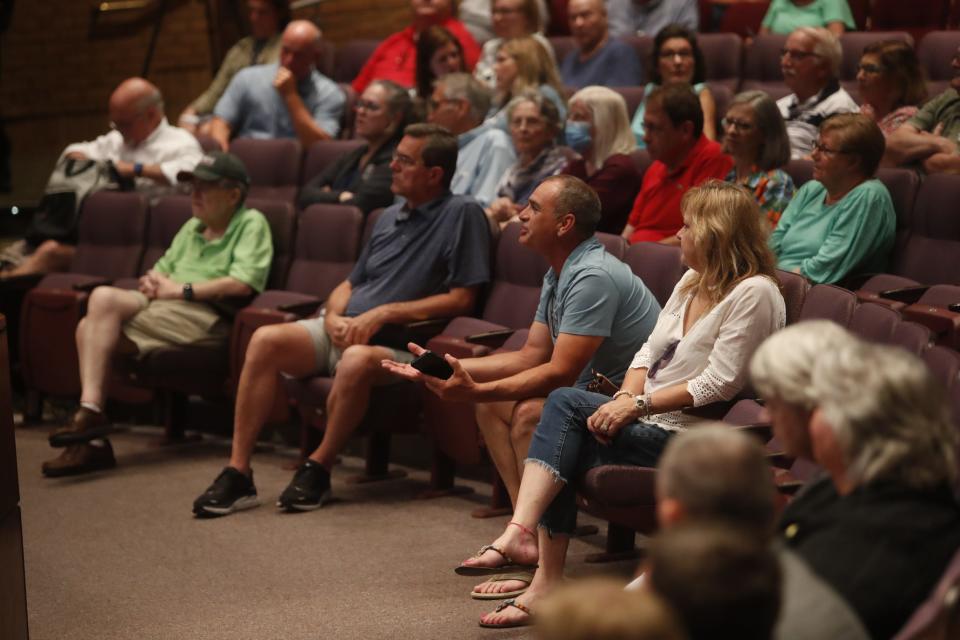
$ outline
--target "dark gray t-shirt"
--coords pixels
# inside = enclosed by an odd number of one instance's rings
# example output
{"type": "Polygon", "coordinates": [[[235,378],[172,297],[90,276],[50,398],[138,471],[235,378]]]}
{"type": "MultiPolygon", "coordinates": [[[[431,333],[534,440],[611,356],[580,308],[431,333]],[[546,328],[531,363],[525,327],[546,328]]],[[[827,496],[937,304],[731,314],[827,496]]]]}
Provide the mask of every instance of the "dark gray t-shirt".
{"type": "Polygon", "coordinates": [[[535,321],[547,324],[554,343],[560,333],[585,336],[601,336],[605,338],[577,380],[576,386],[583,387],[592,379],[592,369],[620,384],[635,352],[644,344],[655,325],[661,309],[655,297],[627,265],[608,253],[597,239],[593,237],[578,245],[564,263],[558,280],[552,268],[545,275],[535,321]]]}
{"type": "Polygon", "coordinates": [[[410,211],[398,204],[387,208],[380,217],[349,278],[353,290],[344,315],[356,316],[370,309],[387,303],[414,300],[448,291],[452,288],[469,287],[487,283],[490,277],[490,231],[484,212],[472,197],[448,194],[410,211]]]}

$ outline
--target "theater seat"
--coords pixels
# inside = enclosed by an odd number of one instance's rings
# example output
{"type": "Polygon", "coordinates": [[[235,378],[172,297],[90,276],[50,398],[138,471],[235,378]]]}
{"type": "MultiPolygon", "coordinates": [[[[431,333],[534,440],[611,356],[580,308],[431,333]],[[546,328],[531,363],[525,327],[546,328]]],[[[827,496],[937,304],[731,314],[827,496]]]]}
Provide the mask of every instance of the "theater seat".
{"type": "Polygon", "coordinates": [[[682,264],[679,247],[652,242],[642,242],[634,244],[629,247],[623,260],[644,283],[663,308],[686,269],[682,264]]]}
{"type": "Polygon", "coordinates": [[[757,35],[747,50],[745,54],[740,91],[761,90],[766,92],[775,100],[792,93],[784,84],[780,63],[780,52],[785,45],[787,36],[776,34],[757,35]]]}
{"type": "Polygon", "coordinates": [[[903,30],[911,34],[914,40],[919,41],[927,32],[942,29],[946,26],[950,0],[873,0],[870,13],[871,23],[871,31],[903,30]]]}
{"type": "Polygon", "coordinates": [[[141,193],[101,191],[88,196],[82,205],[76,254],[69,272],[46,275],[25,297],[21,318],[20,345],[22,373],[28,396],[28,418],[39,418],[40,394],[73,397],[80,393],[79,367],[75,339],[76,326],[85,314],[89,292],[97,285],[110,283],[120,278],[137,276],[147,228],[148,213],[146,201],[141,193]]]}
{"type": "Polygon", "coordinates": [[[937,31],[928,32],[920,41],[917,47],[917,54],[920,64],[927,74],[927,86],[932,98],[949,88],[954,72],[951,62],[960,44],[960,31],[937,31]]]}
{"type": "Polygon", "coordinates": [[[856,296],[852,292],[834,285],[824,284],[819,284],[813,286],[808,290],[798,320],[821,319],[831,320],[846,328],[850,322],[857,304],[856,296]]]}
{"type": "Polygon", "coordinates": [[[298,189],[301,158],[301,146],[298,140],[291,138],[268,139],[238,138],[230,142],[229,151],[241,159],[252,182],[248,194],[248,199],[262,198],[293,203],[298,189]]]}
{"type": "Polygon", "coordinates": [[[917,281],[924,284],[960,284],[960,272],[957,268],[957,257],[960,253],[960,218],[953,207],[944,204],[960,201],[960,175],[934,174],[926,177],[919,188],[914,206],[909,218],[907,234],[903,246],[896,251],[892,263],[891,272],[917,281]]]}
{"type": "Polygon", "coordinates": [[[349,83],[354,80],[366,62],[380,43],[380,40],[364,39],[366,40],[353,40],[339,44],[337,48],[333,73],[331,79],[339,83],[349,83]]]}
{"type": "Polygon", "coordinates": [[[960,350],[960,305],[960,286],[954,285],[934,285],[925,291],[918,301],[905,307],[902,311],[903,317],[928,327],[933,333],[938,343],[954,349],[960,350]]]}
{"type": "Polygon", "coordinates": [[[902,629],[894,636],[894,640],[922,640],[960,638],[960,551],[958,551],[944,571],[943,575],[934,590],[928,598],[913,614],[902,629]]]}

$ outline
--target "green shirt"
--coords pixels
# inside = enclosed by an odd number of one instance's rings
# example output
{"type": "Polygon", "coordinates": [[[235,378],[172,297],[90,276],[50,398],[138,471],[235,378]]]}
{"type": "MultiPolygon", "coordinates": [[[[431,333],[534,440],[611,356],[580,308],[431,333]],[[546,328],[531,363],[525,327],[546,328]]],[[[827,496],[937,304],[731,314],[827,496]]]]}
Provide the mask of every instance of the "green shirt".
{"type": "Polygon", "coordinates": [[[251,35],[241,39],[228,51],[215,77],[207,89],[189,105],[200,115],[206,115],[212,113],[217,102],[223,94],[235,74],[242,69],[255,64],[269,64],[278,61],[281,46],[279,33],[264,42],[263,46],[254,58],[255,46],[255,41],[251,35]]]}
{"type": "Polygon", "coordinates": [[[193,217],[181,227],[170,246],[154,266],[156,270],[166,274],[174,281],[180,283],[190,283],[203,282],[223,277],[231,277],[248,285],[258,292],[265,288],[273,255],[272,237],[269,225],[263,214],[255,209],[241,208],[233,216],[224,235],[209,242],[202,236],[205,227],[199,219],[193,217]]]}
{"type": "Polygon", "coordinates": [[[812,180],[804,184],[796,193],[769,239],[769,245],[778,258],[778,268],[791,271],[799,267],[802,274],[814,283],[834,283],[854,272],[880,273],[885,270],[888,257],[894,241],[896,218],[891,198],[885,186],[878,179],[870,179],[857,186],[837,202],[830,205],[825,204],[826,189],[820,182],[812,180]]]}
{"type": "Polygon", "coordinates": [[[960,142],[960,94],[956,89],[950,88],[932,99],[917,112],[907,123],[922,131],[932,132],[938,124],[943,123],[943,128],[941,135],[955,142],[960,142]]]}
{"type": "Polygon", "coordinates": [[[848,30],[854,30],[856,26],[850,9],[846,0],[815,0],[809,4],[801,7],[796,5],[790,0],[773,0],[762,22],[762,26],[768,28],[771,32],[786,35],[801,27],[824,27],[833,22],[842,22],[848,30]]]}

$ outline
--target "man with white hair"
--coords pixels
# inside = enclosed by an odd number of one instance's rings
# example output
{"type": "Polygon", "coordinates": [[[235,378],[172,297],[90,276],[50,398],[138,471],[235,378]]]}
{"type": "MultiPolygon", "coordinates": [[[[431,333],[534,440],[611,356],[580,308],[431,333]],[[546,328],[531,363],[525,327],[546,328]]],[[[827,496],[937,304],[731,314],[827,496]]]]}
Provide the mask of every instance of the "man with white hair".
{"type": "Polygon", "coordinates": [[[502,176],[517,161],[511,137],[498,127],[484,125],[484,119],[490,107],[492,96],[490,89],[468,73],[451,73],[437,80],[433,94],[428,103],[428,122],[442,126],[457,136],[459,149],[456,171],[450,188],[453,193],[472,196],[483,206],[489,206],[496,197],[496,189],[502,176]]]}
{"type": "Polygon", "coordinates": [[[273,138],[296,137],[306,149],[315,142],[337,137],[340,127],[340,120],[345,102],[343,91],[332,81],[317,70],[315,65],[322,32],[309,20],[297,20],[290,23],[282,33],[279,63],[252,66],[237,72],[215,107],[210,133],[226,151],[231,137],[273,138]]]}
{"type": "Polygon", "coordinates": [[[809,158],[816,141],[820,124],[834,114],[860,111],[858,105],[839,84],[838,77],[842,54],[838,38],[825,28],[802,27],[790,34],[781,53],[781,67],[785,83],[793,93],[778,100],[777,104],[785,121],[791,144],[792,158],[809,158]]]}

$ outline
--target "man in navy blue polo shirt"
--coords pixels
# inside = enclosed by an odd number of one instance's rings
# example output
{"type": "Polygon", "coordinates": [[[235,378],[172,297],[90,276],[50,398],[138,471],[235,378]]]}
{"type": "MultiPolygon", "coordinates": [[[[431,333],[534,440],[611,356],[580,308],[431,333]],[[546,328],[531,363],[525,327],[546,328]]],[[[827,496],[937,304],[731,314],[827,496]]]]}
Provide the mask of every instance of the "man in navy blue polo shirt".
{"type": "Polygon", "coordinates": [[[392,191],[407,201],[384,210],[350,276],[331,293],[320,316],[295,323],[262,327],[254,333],[248,348],[238,387],[231,460],[214,482],[194,503],[193,511],[199,516],[223,515],[259,504],[249,464],[257,436],[268,416],[278,389],[280,373],[298,377],[319,373],[335,376],[327,402],[327,419],[323,441],[300,468],[276,504],[285,510],[304,511],[319,508],[330,498],[330,469],[344,444],[361,421],[367,409],[371,388],[397,379],[379,366],[383,358],[411,362],[412,354],[370,342],[383,326],[439,317],[452,317],[473,312],[479,287],[489,280],[489,230],[484,212],[473,198],[451,194],[449,187],[457,162],[457,139],[445,129],[435,125],[421,124],[408,126],[392,160],[392,191]]]}

